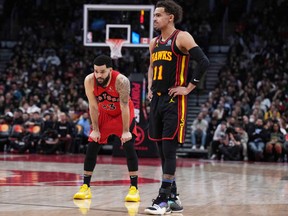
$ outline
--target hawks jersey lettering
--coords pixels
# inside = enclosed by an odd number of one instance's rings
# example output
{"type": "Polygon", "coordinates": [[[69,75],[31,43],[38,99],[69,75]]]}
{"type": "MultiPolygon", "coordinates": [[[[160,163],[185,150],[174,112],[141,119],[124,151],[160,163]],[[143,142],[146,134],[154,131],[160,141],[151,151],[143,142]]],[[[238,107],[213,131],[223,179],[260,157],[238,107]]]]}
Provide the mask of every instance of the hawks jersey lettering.
{"type": "Polygon", "coordinates": [[[189,62],[189,55],[184,54],[177,48],[176,43],[176,38],[180,30],[175,30],[174,32],[166,41],[162,41],[160,36],[157,37],[152,52],[152,61],[153,73],[152,92],[159,92],[166,93],[170,87],[177,86],[186,86],[188,62],[189,62]]]}
{"type": "Polygon", "coordinates": [[[116,85],[116,80],[117,76],[121,73],[113,70],[111,74],[111,80],[108,86],[104,87],[98,86],[96,83],[96,79],[95,81],[94,90],[94,94],[98,103],[99,113],[104,112],[108,114],[109,115],[114,116],[121,115],[121,111],[120,104],[119,94],[116,90],[115,83],[116,85]]]}

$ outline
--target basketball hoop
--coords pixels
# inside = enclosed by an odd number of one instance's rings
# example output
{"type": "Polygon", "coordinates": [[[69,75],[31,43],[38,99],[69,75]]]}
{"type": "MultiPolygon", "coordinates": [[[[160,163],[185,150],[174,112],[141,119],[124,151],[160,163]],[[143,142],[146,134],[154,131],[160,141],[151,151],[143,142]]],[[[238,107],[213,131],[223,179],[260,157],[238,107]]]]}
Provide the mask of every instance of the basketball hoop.
{"type": "Polygon", "coordinates": [[[110,48],[111,53],[110,54],[111,58],[113,59],[117,59],[122,57],[122,55],[121,51],[123,44],[127,41],[123,39],[107,39],[106,42],[106,44],[108,44],[110,48]]]}

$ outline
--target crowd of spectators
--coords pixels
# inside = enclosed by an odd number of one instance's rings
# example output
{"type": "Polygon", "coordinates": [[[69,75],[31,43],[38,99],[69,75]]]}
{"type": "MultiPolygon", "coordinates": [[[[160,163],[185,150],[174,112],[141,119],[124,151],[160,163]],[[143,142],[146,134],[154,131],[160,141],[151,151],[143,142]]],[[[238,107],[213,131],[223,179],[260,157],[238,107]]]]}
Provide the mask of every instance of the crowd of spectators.
{"type": "MultiPolygon", "coordinates": [[[[14,9],[18,12],[20,30],[18,35],[16,44],[13,48],[12,52],[12,56],[6,67],[5,71],[0,73],[0,115],[2,124],[8,123],[12,132],[15,125],[21,125],[25,131],[23,137],[30,134],[28,129],[33,125],[40,125],[43,139],[38,141],[41,148],[37,149],[32,146],[25,146],[24,142],[19,145],[10,145],[6,150],[11,151],[16,150],[21,152],[72,153],[77,152],[74,145],[77,134],[77,129],[76,125],[83,127],[83,140],[87,139],[87,127],[90,128],[90,123],[86,121],[87,117],[88,104],[85,94],[83,85],[85,76],[92,71],[92,61],[96,54],[102,51],[89,48],[83,47],[82,34],[82,22],[83,10],[81,1],[65,2],[56,4],[43,1],[42,5],[33,4],[33,1],[24,1],[14,9]],[[40,141],[51,144],[56,144],[53,148],[47,149],[40,141]],[[35,121],[36,116],[39,121],[35,121]],[[51,140],[47,142],[46,138],[51,140]]],[[[16,142],[9,142],[12,144],[16,142]]]]}
{"type": "Polygon", "coordinates": [[[235,27],[235,31],[231,38],[227,64],[219,71],[219,82],[213,91],[210,92],[208,101],[202,105],[201,113],[208,111],[209,118],[207,133],[207,145],[211,147],[211,159],[241,160],[280,161],[287,160],[288,148],[288,82],[288,34],[287,15],[288,5],[287,1],[268,1],[263,4],[264,8],[252,10],[250,14],[245,14],[240,18],[235,27]]]}
{"type": "MultiPolygon", "coordinates": [[[[76,129],[75,125],[83,118],[87,118],[88,105],[83,86],[85,76],[93,70],[92,62],[96,55],[103,53],[109,55],[110,51],[107,47],[99,48],[84,47],[82,35],[83,26],[83,5],[86,1],[38,1],[39,5],[32,1],[24,0],[15,2],[13,10],[16,15],[17,13],[19,30],[16,39],[16,44],[13,48],[11,58],[7,64],[4,72],[0,72],[0,123],[9,123],[11,130],[13,125],[22,125],[25,129],[32,125],[41,125],[42,133],[52,128],[57,130],[58,138],[62,140],[63,145],[60,152],[75,152],[72,147],[76,129]],[[65,134],[60,133],[62,119],[69,122],[65,127],[65,134]]],[[[147,73],[149,54],[146,49],[122,49],[124,58],[119,60],[117,69],[126,75],[134,72],[147,73]],[[144,68],[143,63],[148,62],[144,68]]],[[[211,32],[211,28],[208,23],[210,17],[196,13],[185,13],[185,21],[180,28],[188,30],[207,45],[211,32]]],[[[192,1],[183,4],[185,11],[193,6],[192,1]]],[[[29,147],[21,150],[33,152],[39,151],[29,147]]],[[[87,124],[84,129],[87,139],[87,124]]],[[[50,134],[51,139],[56,139],[55,135],[50,134]]],[[[48,152],[57,152],[54,149],[48,152]]],[[[101,1],[90,3],[103,3],[101,1]]]]}
{"type": "MultiPolygon", "coordinates": [[[[227,64],[219,72],[220,80],[214,90],[209,93],[209,99],[201,108],[201,112],[195,122],[194,131],[191,131],[193,148],[195,148],[201,130],[204,135],[201,141],[201,149],[210,146],[212,159],[223,157],[228,160],[283,160],[288,150],[287,137],[288,71],[288,46],[287,39],[288,35],[287,18],[286,12],[288,8],[286,1],[267,1],[263,8],[243,15],[235,27],[235,33],[231,35],[230,46],[227,64]],[[198,128],[199,121],[203,125],[198,128]]],[[[83,1],[76,1],[64,2],[54,4],[44,0],[41,5],[34,4],[30,1],[23,1],[16,9],[21,26],[13,52],[13,55],[8,63],[4,73],[0,72],[0,107],[1,123],[8,122],[11,126],[20,124],[24,126],[25,130],[32,125],[41,125],[42,132],[52,128],[57,130],[57,135],[49,135],[51,141],[62,143],[60,148],[47,150],[40,150],[32,146],[20,149],[32,152],[42,151],[51,152],[77,152],[74,146],[78,129],[75,125],[80,124],[85,134],[81,139],[86,140],[89,129],[88,106],[83,86],[84,77],[92,71],[92,61],[97,54],[104,53],[109,54],[109,48],[96,48],[82,47],[82,31],[83,1]]],[[[210,25],[213,20],[213,13],[207,15],[197,11],[197,1],[181,1],[184,7],[184,21],[178,28],[187,30],[193,35],[200,46],[207,52],[210,38],[213,32],[210,25]]],[[[140,49],[123,49],[123,59],[119,60],[118,69],[126,75],[135,72],[146,73],[149,60],[148,50],[140,49]]]]}

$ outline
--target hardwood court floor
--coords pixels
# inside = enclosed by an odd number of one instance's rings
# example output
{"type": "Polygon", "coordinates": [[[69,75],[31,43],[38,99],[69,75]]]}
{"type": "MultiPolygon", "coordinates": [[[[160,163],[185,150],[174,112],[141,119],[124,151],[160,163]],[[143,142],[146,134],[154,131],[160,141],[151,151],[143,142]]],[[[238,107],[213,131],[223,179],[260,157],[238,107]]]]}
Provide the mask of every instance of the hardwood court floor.
{"type": "MultiPolygon", "coordinates": [[[[82,182],[83,155],[60,155],[54,156],[32,155],[18,155],[0,154],[0,216],[14,216],[18,215],[31,216],[73,216],[77,215],[110,216],[129,216],[144,215],[144,209],[151,204],[151,200],[156,197],[160,185],[161,173],[159,159],[151,158],[139,158],[140,181],[139,185],[142,202],[138,203],[125,203],[123,200],[128,190],[129,184],[125,159],[105,155],[101,155],[93,176],[91,189],[93,196],[91,200],[87,200],[75,202],[72,198],[74,193],[77,192],[82,182]]],[[[193,216],[271,216],[281,216],[288,215],[288,169],[286,163],[269,163],[219,162],[186,158],[179,158],[177,162],[177,181],[181,199],[184,206],[184,212],[180,214],[171,214],[174,216],[178,215],[193,216]]]]}

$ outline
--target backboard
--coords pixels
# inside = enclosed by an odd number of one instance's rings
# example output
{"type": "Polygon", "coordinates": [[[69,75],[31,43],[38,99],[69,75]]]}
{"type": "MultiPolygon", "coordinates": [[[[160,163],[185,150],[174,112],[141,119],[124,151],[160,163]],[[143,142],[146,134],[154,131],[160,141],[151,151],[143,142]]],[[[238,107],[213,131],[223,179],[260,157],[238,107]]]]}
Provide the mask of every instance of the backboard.
{"type": "Polygon", "coordinates": [[[84,46],[104,47],[108,46],[106,42],[109,39],[121,39],[126,40],[122,47],[149,47],[150,42],[153,37],[153,19],[154,5],[118,5],[84,4],[83,23],[84,30],[83,33],[83,42],[84,46]]]}

